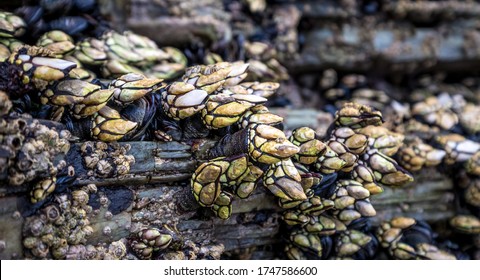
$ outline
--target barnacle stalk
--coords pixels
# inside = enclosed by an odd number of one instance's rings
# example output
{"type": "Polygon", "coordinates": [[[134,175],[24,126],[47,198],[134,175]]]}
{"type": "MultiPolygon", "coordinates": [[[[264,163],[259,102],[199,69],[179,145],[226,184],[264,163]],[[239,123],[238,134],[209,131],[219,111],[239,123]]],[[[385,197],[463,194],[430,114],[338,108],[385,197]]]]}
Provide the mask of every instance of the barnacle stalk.
{"type": "Polygon", "coordinates": [[[271,164],[276,163],[284,159],[288,159],[299,151],[299,148],[288,141],[283,131],[268,125],[262,124],[252,124],[246,128],[232,134],[228,134],[218,141],[216,145],[208,151],[207,156],[209,158],[213,158],[221,156],[227,156],[236,155],[244,153],[248,154],[253,161],[265,164],[271,164]]]}

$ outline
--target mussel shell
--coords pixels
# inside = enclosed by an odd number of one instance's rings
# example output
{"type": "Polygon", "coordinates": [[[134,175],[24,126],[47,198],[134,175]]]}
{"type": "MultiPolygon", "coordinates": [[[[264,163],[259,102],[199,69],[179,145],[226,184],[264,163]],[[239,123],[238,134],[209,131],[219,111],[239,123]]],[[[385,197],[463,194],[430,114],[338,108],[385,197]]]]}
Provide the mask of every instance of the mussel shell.
{"type": "Polygon", "coordinates": [[[412,227],[404,231],[403,236],[400,241],[410,245],[411,246],[415,246],[422,243],[432,244],[434,238],[432,230],[430,226],[425,222],[421,221],[417,221],[417,223],[412,227]]]}
{"type": "Polygon", "coordinates": [[[73,0],[74,8],[79,11],[82,12],[87,12],[93,10],[96,6],[96,0],[73,0]]]}
{"type": "Polygon", "coordinates": [[[40,6],[44,9],[46,15],[61,14],[67,14],[71,9],[73,5],[73,1],[71,0],[40,0],[39,2],[40,6]]]}
{"type": "Polygon", "coordinates": [[[21,17],[29,27],[30,27],[36,23],[42,18],[44,14],[44,9],[40,6],[25,6],[18,8],[14,13],[21,17]]]}
{"type": "Polygon", "coordinates": [[[83,31],[88,28],[89,24],[87,20],[84,18],[77,16],[66,16],[58,19],[53,20],[48,23],[49,30],[60,30],[72,36],[82,32],[83,31]]]}
{"type": "Polygon", "coordinates": [[[121,115],[125,118],[131,121],[139,123],[139,128],[134,134],[129,136],[128,139],[131,141],[141,139],[145,134],[146,129],[152,121],[155,115],[156,111],[156,106],[154,106],[153,96],[151,95],[137,100],[121,110],[121,115]]]}
{"type": "Polygon", "coordinates": [[[336,173],[333,173],[329,174],[322,174],[322,180],[318,185],[311,187],[314,192],[314,194],[319,196],[323,198],[330,198],[334,194],[336,189],[335,187],[335,183],[338,176],[338,174],[336,173]]]}

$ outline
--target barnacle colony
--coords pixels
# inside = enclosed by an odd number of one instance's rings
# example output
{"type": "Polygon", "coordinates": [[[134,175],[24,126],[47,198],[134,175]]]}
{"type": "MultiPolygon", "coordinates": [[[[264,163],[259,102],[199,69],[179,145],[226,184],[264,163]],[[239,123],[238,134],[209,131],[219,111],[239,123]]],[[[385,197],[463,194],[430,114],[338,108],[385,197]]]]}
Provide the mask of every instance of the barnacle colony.
{"type": "MultiPolygon", "coordinates": [[[[131,73],[118,77],[105,86],[68,76],[76,64],[53,57],[49,52],[41,49],[21,48],[2,64],[17,69],[15,77],[34,77],[35,79],[20,78],[17,82],[18,89],[23,87],[25,94],[40,90],[39,101],[50,109],[52,118],[59,120],[68,120],[67,126],[75,136],[84,139],[95,139],[107,142],[141,138],[154,122],[161,125],[154,130],[166,128],[164,132],[179,140],[186,140],[203,135],[217,135],[218,142],[205,153],[206,161],[200,164],[192,176],[191,182],[192,194],[201,206],[211,208],[219,218],[228,219],[232,213],[232,201],[235,197],[246,198],[261,184],[278,198],[280,206],[289,209],[285,214],[285,219],[292,228],[292,246],[304,253],[312,249],[299,241],[302,237],[318,239],[320,235],[330,235],[336,232],[332,225],[338,229],[360,218],[375,215],[375,211],[368,200],[369,195],[381,192],[380,184],[398,186],[413,180],[410,174],[404,170],[391,158],[378,151],[385,146],[395,150],[396,141],[370,142],[368,126],[379,126],[382,121],[381,113],[366,106],[350,103],[338,112],[330,139],[320,139],[312,129],[304,127],[293,131],[289,138],[281,129],[282,118],[269,112],[264,104],[279,86],[275,83],[242,83],[248,72],[248,64],[222,62],[211,65],[190,67],[179,81],[168,83],[156,78],[147,78],[141,74],[131,73]],[[331,180],[338,174],[356,174],[349,180],[331,180]]],[[[44,200],[45,195],[36,193],[50,193],[55,182],[55,177],[50,181],[41,181],[32,201],[44,200]]],[[[128,160],[128,164],[113,173],[100,162],[104,159],[98,158],[97,169],[99,176],[128,173],[129,167],[133,160],[128,160]]],[[[317,244],[315,257],[322,257],[321,245],[317,244]]]]}
{"type": "MultiPolygon", "coordinates": [[[[420,223],[395,219],[382,224],[376,238],[365,226],[367,218],[377,215],[370,199],[388,187],[397,187],[412,181],[413,177],[405,168],[412,171],[446,162],[463,164],[470,179],[465,190],[465,203],[478,207],[478,144],[459,135],[441,135],[435,139],[413,138],[383,126],[384,115],[374,108],[385,109],[390,99],[384,92],[360,88],[365,85],[365,77],[354,75],[341,80],[353,88],[352,98],[359,103],[337,102],[339,109],[327,134],[320,136],[311,128],[299,127],[292,131],[283,131],[282,117],[274,114],[265,106],[267,99],[276,93],[280,85],[274,81],[288,80],[287,71],[278,63],[274,47],[258,42],[245,42],[247,62],[222,62],[218,55],[209,53],[205,59],[210,64],[187,67],[187,60],[179,50],[169,47],[159,48],[149,39],[130,32],[119,33],[108,29],[96,38],[82,37],[81,42],[58,30],[47,32],[38,38],[37,47],[28,47],[16,39],[26,27],[14,14],[0,14],[0,58],[2,70],[0,98],[1,136],[0,178],[15,186],[30,182],[31,203],[45,204],[25,225],[23,242],[30,258],[124,258],[126,243],[137,258],[186,258],[194,251],[197,258],[206,256],[198,253],[200,245],[186,242],[167,226],[157,224],[133,229],[128,242],[113,242],[111,248],[87,246],[87,238],[93,233],[90,224],[89,190],[70,188],[72,198],[54,192],[67,186],[65,178],[75,180],[75,169],[53,160],[69,152],[69,141],[83,141],[77,146],[83,159],[79,162],[88,175],[100,179],[125,178],[135,168],[136,158],[129,154],[130,145],[119,141],[141,140],[184,141],[196,149],[208,139],[216,142],[196,155],[194,171],[190,181],[190,194],[200,206],[222,219],[228,219],[235,211],[233,201],[249,198],[257,188],[264,188],[273,194],[283,212],[282,236],[287,242],[285,255],[294,259],[314,259],[325,258],[358,259],[373,258],[379,246],[385,247],[392,258],[452,258],[435,246],[428,228],[420,223]],[[421,244],[409,243],[419,232],[421,244]],[[34,114],[34,118],[11,112],[12,105],[15,112],[34,114]],[[35,119],[50,119],[64,124],[40,121],[35,119]],[[70,222],[62,227],[64,219],[70,222]]],[[[472,104],[445,102],[432,97],[413,106],[412,114],[419,120],[446,130],[460,124],[472,134],[479,130],[474,116],[478,108],[472,104]]],[[[478,234],[478,221],[470,217],[459,216],[451,220],[452,226],[461,233],[478,234]]],[[[332,88],[325,94],[335,99],[347,93],[332,88]]],[[[223,247],[211,250],[218,259],[223,247]]],[[[112,229],[105,227],[103,233],[108,236],[112,229]]]]}

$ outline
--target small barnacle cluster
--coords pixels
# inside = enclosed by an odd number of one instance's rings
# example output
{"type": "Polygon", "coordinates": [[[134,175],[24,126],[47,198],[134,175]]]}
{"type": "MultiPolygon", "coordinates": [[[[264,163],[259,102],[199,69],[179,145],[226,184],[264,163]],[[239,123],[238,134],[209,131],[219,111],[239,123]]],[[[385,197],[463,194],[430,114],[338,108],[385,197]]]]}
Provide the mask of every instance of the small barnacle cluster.
{"type": "MultiPolygon", "coordinates": [[[[437,167],[444,173],[453,179],[455,198],[458,214],[462,217],[469,214],[473,217],[478,216],[478,196],[478,153],[480,147],[478,137],[478,100],[475,85],[467,81],[457,84],[447,84],[440,80],[432,82],[428,77],[418,81],[419,85],[408,96],[408,102],[393,101],[385,107],[377,105],[384,113],[387,128],[402,137],[397,140],[404,143],[399,145],[398,151],[395,156],[399,164],[406,169],[413,172],[419,172],[429,167],[437,167]]],[[[458,223],[449,223],[454,232],[462,232],[458,223]]],[[[468,225],[472,219],[456,219],[452,221],[468,221],[468,225]]],[[[430,253],[429,257],[436,256],[430,253]]]]}
{"type": "Polygon", "coordinates": [[[112,30],[107,23],[96,10],[98,5],[95,1],[77,1],[73,2],[67,1],[55,3],[41,1],[32,5],[19,8],[15,14],[4,11],[0,13],[1,20],[0,25],[0,58],[6,58],[17,49],[19,39],[34,43],[39,46],[50,50],[55,57],[74,62],[78,67],[73,71],[72,76],[90,80],[95,77],[94,71],[107,78],[119,77],[124,74],[133,73],[145,74],[150,77],[155,77],[166,79],[178,77],[186,67],[187,60],[181,51],[171,47],[159,48],[153,41],[148,38],[129,31],[121,33],[112,30]]]}
{"type": "Polygon", "coordinates": [[[166,249],[170,244],[172,242],[174,233],[170,230],[168,228],[163,230],[156,228],[148,228],[140,231],[135,234],[130,240],[130,246],[137,257],[141,259],[151,259],[153,253],[162,250],[166,249]]]}
{"type": "MultiPolygon", "coordinates": [[[[184,212],[182,205],[192,207],[188,202],[194,199],[187,197],[188,192],[181,192],[180,195],[176,189],[169,186],[160,186],[159,189],[160,196],[143,195],[138,191],[131,213],[132,217],[130,229],[131,234],[128,238],[129,250],[132,254],[128,256],[129,258],[150,259],[220,259],[224,249],[223,244],[218,243],[214,240],[212,232],[201,230],[193,233],[191,229],[186,229],[180,224],[196,213],[188,212],[184,212]],[[176,228],[178,227],[183,229],[180,231],[176,228]]],[[[146,193],[151,193],[147,188],[146,193]]]]}
{"type": "Polygon", "coordinates": [[[160,227],[153,227],[145,228],[130,236],[129,241],[130,247],[135,255],[140,259],[148,259],[183,260],[208,259],[220,259],[222,253],[225,247],[221,244],[210,244],[212,242],[206,242],[207,244],[196,243],[186,238],[184,238],[167,226],[162,226],[160,227]]]}
{"type": "Polygon", "coordinates": [[[95,139],[108,142],[129,139],[141,138],[156,112],[157,100],[151,93],[164,86],[163,79],[170,80],[179,76],[185,71],[187,60],[181,51],[171,47],[159,48],[154,42],[146,37],[127,31],[121,34],[109,28],[102,19],[98,19],[98,26],[91,26],[91,17],[87,21],[82,14],[73,18],[66,16],[45,26],[42,17],[57,13],[62,14],[89,12],[96,7],[95,0],[92,5],[73,4],[73,8],[65,3],[52,6],[41,3],[37,6],[25,7],[16,12],[25,19],[6,12],[0,13],[6,19],[2,21],[0,40],[2,62],[1,66],[0,89],[5,90],[12,100],[17,100],[23,104],[16,110],[34,112],[34,117],[50,119],[64,123],[80,139],[95,139]],[[19,40],[33,41],[27,36],[22,36],[23,32],[14,32],[27,27],[33,30],[46,32],[42,34],[28,34],[36,38],[36,46],[28,46],[19,40]],[[96,79],[98,77],[114,80],[105,84],[96,79]],[[37,17],[29,18],[36,13],[37,17]],[[36,105],[41,105],[40,111],[36,105]],[[91,30],[96,30],[92,35],[91,30]]]}
{"type": "Polygon", "coordinates": [[[446,151],[439,149],[437,149],[423,142],[420,138],[416,137],[411,137],[406,140],[403,146],[399,149],[398,156],[400,164],[408,170],[412,171],[416,171],[420,170],[424,167],[436,166],[440,164],[445,157],[446,151]]]}
{"type": "Polygon", "coordinates": [[[34,99],[43,106],[41,115],[56,121],[62,121],[75,136],[88,139],[96,139],[107,142],[136,137],[133,131],[143,131],[152,120],[155,111],[153,101],[144,97],[163,85],[161,79],[150,79],[140,74],[129,73],[114,80],[107,86],[100,84],[96,84],[80,79],[68,76],[76,65],[66,60],[49,57],[41,57],[28,55],[33,48],[23,48],[13,54],[9,61],[4,62],[4,66],[14,68],[17,72],[6,78],[15,80],[17,76],[28,77],[12,86],[5,86],[12,97],[17,87],[29,93],[28,98],[34,99]],[[36,75],[31,69],[42,69],[43,76],[36,75]],[[28,66],[32,68],[26,72],[20,69],[28,66]],[[38,90],[38,94],[33,93],[38,90]]]}
{"type": "Polygon", "coordinates": [[[415,103],[412,108],[412,115],[431,125],[435,125],[444,130],[449,130],[459,123],[459,119],[457,114],[465,105],[465,100],[459,95],[451,96],[445,93],[438,96],[428,96],[425,100],[415,103]]]}
{"type": "Polygon", "coordinates": [[[87,214],[93,210],[87,207],[88,197],[88,191],[84,190],[77,190],[72,195],[72,200],[66,195],[55,196],[55,203],[47,206],[38,215],[27,218],[23,231],[23,244],[30,252],[33,258],[46,258],[50,256],[57,259],[65,258],[68,251],[69,244],[74,245],[85,243],[87,238],[93,231],[89,224],[87,214]]]}
{"type": "Polygon", "coordinates": [[[96,246],[91,245],[87,245],[87,239],[94,233],[90,221],[94,211],[90,205],[88,205],[90,194],[97,192],[96,185],[88,185],[76,190],[69,194],[59,194],[55,195],[52,201],[40,209],[37,214],[26,218],[23,228],[23,244],[26,249],[27,257],[38,259],[119,259],[125,258],[127,250],[124,242],[120,240],[107,245],[100,244],[96,246]]]}
{"type": "MultiPolygon", "coordinates": [[[[429,95],[423,90],[421,96],[427,94],[427,96],[420,100],[416,100],[411,107],[400,105],[392,108],[395,115],[403,115],[403,118],[412,118],[401,123],[393,129],[407,136],[405,140],[405,145],[399,150],[398,157],[403,166],[412,171],[419,170],[425,166],[436,166],[443,164],[450,166],[457,164],[471,166],[466,169],[475,168],[465,162],[471,158],[470,164],[474,162],[473,155],[479,150],[479,145],[476,139],[477,130],[475,128],[476,117],[467,113],[475,110],[477,106],[473,103],[466,100],[465,97],[459,94],[454,95],[444,92],[438,95],[429,95]]],[[[419,99],[420,97],[415,97],[415,90],[412,94],[414,99],[419,99]]]]}
{"type": "MultiPolygon", "coordinates": [[[[425,167],[437,167],[453,179],[458,215],[451,220],[450,225],[454,232],[469,235],[468,230],[462,231],[462,229],[473,228],[475,217],[478,213],[478,174],[478,156],[479,146],[477,125],[478,119],[476,114],[478,99],[469,84],[455,84],[451,85],[438,82],[427,84],[425,82],[409,95],[409,103],[392,102],[389,107],[385,108],[387,125],[391,130],[403,135],[404,140],[396,155],[398,162],[409,171],[421,172],[425,167]]],[[[415,257],[412,248],[406,249],[411,258],[442,258],[443,254],[432,254],[435,250],[424,247],[424,251],[415,257]]],[[[466,241],[460,241],[461,246],[472,246],[467,243],[473,243],[472,238],[465,238],[466,241]]],[[[471,257],[476,258],[475,253],[468,253],[471,257]]]]}
{"type": "Polygon", "coordinates": [[[97,142],[87,141],[80,146],[80,150],[82,157],[83,164],[89,171],[86,175],[95,176],[102,178],[112,178],[128,174],[132,165],[135,163],[135,159],[133,155],[127,154],[131,147],[127,144],[122,145],[118,143],[114,143],[108,144],[104,142],[97,142]]]}
{"type": "MultiPolygon", "coordinates": [[[[48,123],[44,124],[40,121],[25,114],[21,115],[12,113],[7,115],[2,115],[0,119],[0,149],[2,152],[0,156],[1,165],[0,170],[0,180],[5,181],[8,185],[13,187],[29,183],[33,184],[31,191],[31,201],[34,203],[42,200],[55,189],[56,177],[58,173],[66,170],[66,163],[57,159],[58,156],[67,154],[70,148],[69,138],[70,134],[67,130],[60,130],[54,127],[48,128],[48,123]]],[[[9,100],[6,97],[4,104],[7,108],[9,100]]]]}

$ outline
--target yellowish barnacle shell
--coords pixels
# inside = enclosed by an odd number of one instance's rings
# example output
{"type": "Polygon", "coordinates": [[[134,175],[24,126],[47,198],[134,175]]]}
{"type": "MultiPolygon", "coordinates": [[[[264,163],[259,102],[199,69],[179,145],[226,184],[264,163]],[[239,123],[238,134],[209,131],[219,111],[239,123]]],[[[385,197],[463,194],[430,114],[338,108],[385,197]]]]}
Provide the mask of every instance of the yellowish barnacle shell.
{"type": "Polygon", "coordinates": [[[217,198],[212,206],[212,209],[217,216],[221,219],[229,219],[232,213],[232,204],[233,196],[227,192],[221,192],[219,196],[217,198]]]}
{"type": "Polygon", "coordinates": [[[298,152],[299,148],[286,139],[285,134],[279,129],[263,124],[254,124],[248,127],[248,151],[251,158],[256,161],[267,164],[273,164],[292,156],[298,152]]]}
{"type": "Polygon", "coordinates": [[[12,13],[4,11],[0,11],[0,37],[4,37],[9,38],[14,37],[18,37],[22,36],[25,32],[26,30],[26,24],[23,19],[16,15],[12,13]]]}
{"type": "Polygon", "coordinates": [[[224,171],[223,167],[219,165],[214,162],[207,162],[200,165],[196,170],[191,180],[191,186],[194,196],[198,203],[202,206],[211,206],[215,201],[220,194],[221,188],[220,181],[220,177],[224,171]]]}
{"type": "Polygon", "coordinates": [[[54,191],[56,186],[56,178],[55,177],[51,178],[42,180],[36,184],[33,188],[30,193],[30,199],[32,203],[36,203],[41,201],[45,199],[48,195],[54,191]]]}
{"type": "Polygon", "coordinates": [[[383,122],[383,118],[381,112],[374,109],[370,107],[365,105],[361,105],[357,103],[346,103],[341,109],[336,112],[335,119],[335,124],[340,127],[349,127],[355,129],[365,127],[369,125],[373,125],[378,126],[383,122]]]}
{"type": "Polygon", "coordinates": [[[450,220],[450,224],[455,230],[468,234],[480,234],[480,219],[472,215],[457,215],[450,220]]]}
{"type": "Polygon", "coordinates": [[[283,199],[288,200],[302,200],[307,198],[305,194],[301,185],[301,177],[297,170],[290,159],[286,160],[283,160],[271,165],[268,170],[264,174],[263,181],[265,186],[276,196],[283,199]]]}
{"type": "Polygon", "coordinates": [[[75,45],[73,39],[67,34],[62,31],[58,30],[54,30],[47,32],[40,37],[37,42],[37,46],[45,47],[60,57],[71,52],[75,49],[75,45]]]}
{"type": "Polygon", "coordinates": [[[98,111],[94,116],[94,119],[92,123],[91,133],[93,138],[103,141],[108,142],[118,141],[136,129],[138,125],[137,123],[123,119],[117,111],[107,106],[105,106],[98,111]]]}

